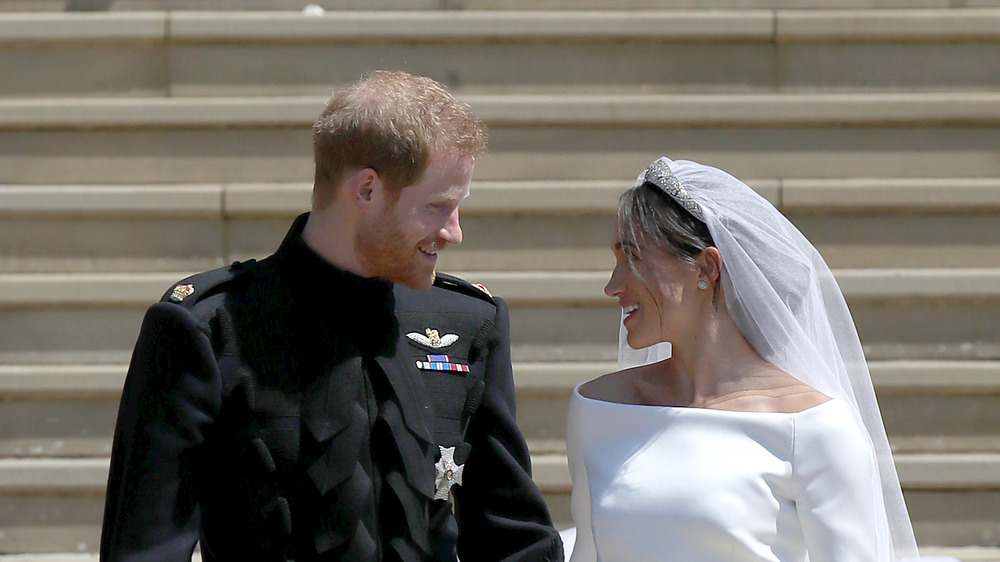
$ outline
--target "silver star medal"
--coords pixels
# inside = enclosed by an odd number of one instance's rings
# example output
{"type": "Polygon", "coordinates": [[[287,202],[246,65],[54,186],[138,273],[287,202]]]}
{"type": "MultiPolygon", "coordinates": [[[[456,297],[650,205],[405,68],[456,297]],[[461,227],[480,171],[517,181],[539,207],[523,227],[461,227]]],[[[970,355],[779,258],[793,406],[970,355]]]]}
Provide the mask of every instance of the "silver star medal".
{"type": "Polygon", "coordinates": [[[448,500],[451,486],[458,484],[461,485],[464,466],[455,464],[454,459],[455,447],[446,447],[439,446],[441,458],[435,465],[436,473],[435,485],[436,489],[434,499],[448,500]]]}

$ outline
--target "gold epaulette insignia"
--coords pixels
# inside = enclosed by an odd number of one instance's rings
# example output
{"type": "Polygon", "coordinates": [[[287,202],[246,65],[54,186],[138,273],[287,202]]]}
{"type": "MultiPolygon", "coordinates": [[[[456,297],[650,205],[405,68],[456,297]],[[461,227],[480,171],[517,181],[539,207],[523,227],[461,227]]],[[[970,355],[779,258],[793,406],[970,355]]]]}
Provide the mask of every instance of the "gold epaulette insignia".
{"type": "Polygon", "coordinates": [[[484,285],[476,283],[473,283],[472,285],[483,292],[487,295],[492,298],[493,296],[492,294],[484,285]]]}
{"type": "Polygon", "coordinates": [[[170,296],[170,299],[175,302],[182,302],[187,297],[194,293],[195,289],[192,284],[182,284],[175,286],[170,296]]]}

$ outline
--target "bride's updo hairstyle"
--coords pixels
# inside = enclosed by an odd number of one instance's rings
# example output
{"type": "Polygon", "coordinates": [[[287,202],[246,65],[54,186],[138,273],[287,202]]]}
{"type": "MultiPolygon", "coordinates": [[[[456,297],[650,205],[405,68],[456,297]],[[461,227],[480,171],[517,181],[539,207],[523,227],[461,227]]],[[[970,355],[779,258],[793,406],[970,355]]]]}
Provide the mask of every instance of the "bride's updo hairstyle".
{"type": "Polygon", "coordinates": [[[715,245],[706,224],[695,217],[659,187],[650,182],[646,182],[623,193],[619,199],[618,212],[618,227],[620,239],[624,243],[630,243],[639,249],[655,247],[693,266],[698,255],[707,248],[715,245]]]}

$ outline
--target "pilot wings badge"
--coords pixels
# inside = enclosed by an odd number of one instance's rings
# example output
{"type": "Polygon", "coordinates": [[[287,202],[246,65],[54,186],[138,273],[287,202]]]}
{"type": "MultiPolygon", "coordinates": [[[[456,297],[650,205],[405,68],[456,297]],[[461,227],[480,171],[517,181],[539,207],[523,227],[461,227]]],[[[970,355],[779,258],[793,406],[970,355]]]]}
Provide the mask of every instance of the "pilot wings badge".
{"type": "Polygon", "coordinates": [[[424,334],[413,332],[407,333],[406,337],[415,342],[433,349],[440,349],[448,347],[455,343],[460,337],[456,334],[447,334],[440,336],[438,330],[427,328],[424,334]]]}

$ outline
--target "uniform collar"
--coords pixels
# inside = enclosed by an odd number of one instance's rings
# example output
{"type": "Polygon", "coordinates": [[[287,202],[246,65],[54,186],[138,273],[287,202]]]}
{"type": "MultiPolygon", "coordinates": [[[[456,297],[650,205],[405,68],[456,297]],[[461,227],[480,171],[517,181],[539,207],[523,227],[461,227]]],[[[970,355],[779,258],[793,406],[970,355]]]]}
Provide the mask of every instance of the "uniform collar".
{"type": "Polygon", "coordinates": [[[370,345],[373,333],[386,333],[395,327],[393,286],[391,282],[375,278],[364,278],[334,265],[327,261],[307,245],[302,234],[310,213],[303,213],[295,219],[273,258],[282,279],[300,295],[306,298],[309,306],[315,306],[318,312],[326,316],[335,316],[345,323],[344,328],[355,332],[370,345]]]}

